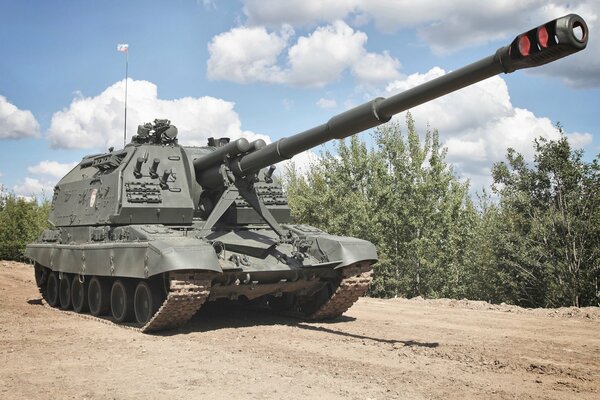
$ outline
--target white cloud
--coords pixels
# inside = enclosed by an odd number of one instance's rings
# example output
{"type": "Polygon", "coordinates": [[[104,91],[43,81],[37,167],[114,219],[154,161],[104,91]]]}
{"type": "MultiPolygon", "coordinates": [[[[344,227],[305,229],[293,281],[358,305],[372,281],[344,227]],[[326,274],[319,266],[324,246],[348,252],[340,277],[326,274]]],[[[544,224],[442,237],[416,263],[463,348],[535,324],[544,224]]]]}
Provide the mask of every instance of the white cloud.
{"type": "Polygon", "coordinates": [[[40,196],[44,196],[48,197],[53,193],[54,185],[51,181],[36,179],[38,178],[25,177],[23,181],[13,186],[13,190],[16,195],[21,196],[28,198],[32,198],[40,196]]]}
{"type": "Polygon", "coordinates": [[[277,165],[277,173],[281,175],[288,169],[293,166],[297,172],[301,175],[306,176],[312,167],[318,159],[317,155],[314,151],[308,150],[294,156],[292,159],[283,161],[277,165]]]}
{"type": "MultiPolygon", "coordinates": [[[[137,125],[159,118],[168,118],[179,130],[179,143],[185,145],[205,145],[207,137],[228,137],[232,138],[245,137],[251,140],[260,138],[269,142],[271,140],[266,136],[242,130],[239,116],[234,110],[234,103],[207,96],[199,98],[187,97],[171,100],[158,99],[157,86],[149,81],[128,80],[128,139],[137,132],[137,125]]],[[[110,146],[121,147],[123,142],[124,81],[120,81],[107,88],[97,96],[74,99],[69,108],[55,113],[52,118],[51,125],[46,136],[53,148],[94,148],[102,151],[110,146]]]]}
{"type": "MultiPolygon", "coordinates": [[[[246,0],[244,10],[250,24],[276,27],[283,23],[299,26],[311,26],[319,23],[343,20],[351,24],[360,25],[371,19],[382,32],[393,32],[403,29],[416,29],[419,37],[436,53],[446,53],[467,47],[484,44],[500,39],[510,41],[518,34],[546,21],[571,13],[578,13],[585,19],[592,33],[600,16],[600,2],[596,0],[582,0],[575,2],[565,2],[561,0],[512,0],[483,2],[479,0],[460,0],[442,3],[438,0],[422,0],[417,2],[410,0],[333,0],[326,2],[319,0],[295,0],[291,2],[282,2],[278,0],[246,0]]],[[[534,73],[559,77],[566,83],[574,87],[600,86],[600,41],[591,35],[587,51],[531,71],[534,73]]]]}
{"type": "Polygon", "coordinates": [[[54,161],[44,160],[35,165],[27,167],[27,171],[30,175],[19,181],[12,187],[12,191],[18,196],[28,199],[33,199],[41,197],[51,197],[55,186],[57,182],[73,168],[78,164],[76,162],[70,163],[61,163],[54,161]]]}
{"type": "Polygon", "coordinates": [[[371,83],[389,82],[400,77],[399,69],[401,65],[399,61],[391,56],[385,50],[382,54],[372,53],[368,53],[358,59],[352,68],[353,74],[357,77],[360,82],[371,83]]]}
{"type": "Polygon", "coordinates": [[[318,107],[325,109],[335,108],[337,105],[337,103],[335,99],[330,99],[320,98],[316,103],[318,107]]]}
{"type": "MultiPolygon", "coordinates": [[[[312,25],[321,22],[329,22],[340,19],[365,21],[371,19],[381,31],[392,32],[401,29],[419,27],[451,33],[463,40],[469,41],[468,28],[477,28],[476,36],[482,30],[495,33],[500,29],[510,29],[510,25],[518,25],[519,22],[526,21],[533,15],[540,13],[540,8],[553,3],[546,0],[507,0],[500,2],[482,2],[478,0],[460,0],[452,2],[441,2],[437,0],[423,0],[416,2],[409,0],[332,0],[325,2],[321,0],[295,0],[283,2],[276,0],[246,0],[244,10],[250,24],[259,25],[277,26],[283,23],[299,26],[312,25]],[[486,26],[486,22],[490,22],[492,26],[486,26]],[[464,17],[461,25],[460,16],[464,17]]],[[[490,40],[482,36],[482,40],[490,40]]]]}
{"type": "Polygon", "coordinates": [[[239,83],[244,83],[252,81],[259,81],[280,83],[285,80],[284,73],[277,64],[277,57],[286,48],[289,37],[294,33],[289,27],[284,27],[280,33],[268,33],[265,27],[239,27],[213,37],[208,46],[210,57],[207,63],[208,78],[215,80],[219,79],[228,80],[239,83]]]}
{"type": "Polygon", "coordinates": [[[28,110],[21,110],[11,103],[3,96],[0,95],[0,139],[20,139],[30,137],[39,137],[39,125],[32,113],[28,110]]]}
{"type": "Polygon", "coordinates": [[[335,21],[328,25],[319,27],[307,36],[300,36],[293,45],[289,46],[289,40],[295,31],[289,26],[285,24],[280,33],[268,32],[264,26],[248,27],[238,27],[214,37],[208,46],[210,56],[207,64],[208,78],[213,79],[229,80],[239,83],[259,82],[291,84],[297,86],[321,87],[340,78],[345,70],[350,70],[359,81],[369,83],[387,81],[399,77],[398,69],[401,63],[386,52],[380,54],[367,52],[366,48],[367,36],[364,32],[356,31],[342,21],[335,21]],[[283,56],[287,48],[287,57],[283,56]]]}
{"type": "MultiPolygon", "coordinates": [[[[497,76],[416,107],[410,110],[420,131],[426,130],[430,121],[435,124],[434,128],[439,130],[444,144],[448,149],[448,160],[456,166],[459,173],[471,179],[475,190],[490,183],[489,166],[493,163],[504,159],[507,147],[512,147],[531,161],[533,156],[533,140],[540,136],[550,139],[557,139],[560,135],[553,123],[548,118],[536,116],[529,110],[514,107],[511,103],[505,81],[497,76]]],[[[424,74],[415,74],[389,84],[386,91],[391,95],[405,90],[444,74],[441,68],[434,68],[424,74]]],[[[573,145],[585,145],[591,143],[592,136],[588,133],[570,133],[566,135],[573,145]]],[[[403,114],[394,118],[404,119],[403,114]]]]}
{"type": "Polygon", "coordinates": [[[589,133],[582,133],[575,132],[571,133],[567,133],[566,136],[572,148],[577,149],[581,149],[586,147],[591,144],[593,140],[593,136],[589,133]]]}
{"type": "Polygon", "coordinates": [[[320,27],[307,37],[300,37],[295,45],[290,48],[288,53],[291,69],[290,74],[292,83],[303,86],[323,86],[340,78],[342,72],[356,63],[365,52],[364,46],[367,40],[367,36],[364,32],[355,31],[342,21],[337,21],[330,25],[320,27]]]}
{"type": "Polygon", "coordinates": [[[32,174],[59,179],[61,178],[74,168],[77,164],[76,162],[70,163],[60,163],[55,161],[51,161],[45,160],[33,166],[28,167],[27,169],[30,174],[32,174]]]}

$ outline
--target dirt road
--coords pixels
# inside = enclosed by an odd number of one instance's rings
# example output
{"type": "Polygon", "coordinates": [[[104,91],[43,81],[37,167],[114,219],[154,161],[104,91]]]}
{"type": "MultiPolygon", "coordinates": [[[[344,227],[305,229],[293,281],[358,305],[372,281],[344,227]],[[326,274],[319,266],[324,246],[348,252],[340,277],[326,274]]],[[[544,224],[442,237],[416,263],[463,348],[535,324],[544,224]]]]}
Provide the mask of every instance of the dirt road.
{"type": "Polygon", "coordinates": [[[327,323],[310,323],[273,315],[265,311],[229,307],[225,310],[207,309],[198,313],[184,329],[157,336],[151,336],[40,306],[31,268],[24,264],[1,262],[0,270],[0,399],[126,399],[135,398],[162,399],[186,398],[241,399],[526,399],[600,399],[600,314],[597,309],[533,310],[488,305],[484,303],[463,301],[385,300],[362,298],[343,318],[327,323]]]}

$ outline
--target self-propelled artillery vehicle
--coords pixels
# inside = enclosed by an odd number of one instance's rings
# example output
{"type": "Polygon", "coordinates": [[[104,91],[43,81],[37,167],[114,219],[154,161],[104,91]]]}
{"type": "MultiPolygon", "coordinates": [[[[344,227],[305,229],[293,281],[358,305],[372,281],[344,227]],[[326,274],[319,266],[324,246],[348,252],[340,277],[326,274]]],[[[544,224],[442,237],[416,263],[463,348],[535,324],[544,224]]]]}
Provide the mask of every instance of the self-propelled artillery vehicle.
{"type": "Polygon", "coordinates": [[[115,322],[136,324],[143,333],[172,328],[188,321],[204,302],[219,299],[262,299],[273,308],[311,319],[333,318],[342,314],[367,290],[377,254],[374,245],[364,240],[331,235],[309,226],[293,224],[285,195],[280,185],[273,181],[274,165],[299,153],[334,139],[341,139],[387,122],[395,114],[495,75],[545,64],[584,49],[588,39],[588,29],[582,17],[571,14],[549,22],[516,37],[512,43],[481,60],[389,98],[377,98],[333,117],[326,123],[267,145],[263,140],[209,139],[207,147],[189,147],[178,144],[177,129],[166,119],[139,126],[138,133],[123,149],[86,157],[55,186],[49,219],[53,229],[45,230],[37,241],[26,246],[26,256],[34,261],[36,282],[45,300],[50,306],[98,316],[109,315],[115,322]]]}

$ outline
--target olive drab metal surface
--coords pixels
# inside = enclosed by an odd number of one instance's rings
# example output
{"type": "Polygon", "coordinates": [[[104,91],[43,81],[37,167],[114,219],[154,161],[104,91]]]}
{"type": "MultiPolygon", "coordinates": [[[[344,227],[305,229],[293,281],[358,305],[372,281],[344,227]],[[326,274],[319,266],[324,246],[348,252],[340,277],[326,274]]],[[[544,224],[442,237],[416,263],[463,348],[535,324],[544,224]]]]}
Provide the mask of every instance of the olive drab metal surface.
{"type": "Polygon", "coordinates": [[[275,310],[313,319],[333,318],[342,314],[367,290],[373,265],[378,260],[374,245],[361,239],[330,235],[313,227],[293,224],[285,193],[272,178],[276,163],[333,139],[341,139],[389,121],[395,114],[500,73],[539,66],[585,49],[589,31],[582,17],[571,14],[547,23],[517,36],[512,43],[488,57],[389,98],[378,98],[333,117],[326,123],[267,145],[262,139],[250,142],[245,139],[211,138],[206,147],[187,147],[179,144],[176,127],[167,119],[158,119],[138,127],[138,132],[123,149],[87,156],[56,185],[49,220],[53,226],[27,247],[25,255],[35,262],[36,282],[46,302],[51,306],[99,316],[107,315],[118,323],[131,322],[144,332],[173,328],[185,323],[205,301],[244,299],[259,299],[275,310]]]}

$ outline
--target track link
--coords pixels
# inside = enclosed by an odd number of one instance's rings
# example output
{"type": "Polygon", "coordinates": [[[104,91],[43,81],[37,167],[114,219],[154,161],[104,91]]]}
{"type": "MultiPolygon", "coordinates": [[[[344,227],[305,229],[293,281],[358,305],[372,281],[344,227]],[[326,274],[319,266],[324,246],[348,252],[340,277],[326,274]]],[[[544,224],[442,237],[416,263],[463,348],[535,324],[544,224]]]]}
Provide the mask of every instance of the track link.
{"type": "Polygon", "coordinates": [[[359,297],[364,296],[369,287],[372,280],[371,274],[372,274],[371,266],[352,265],[343,269],[342,274],[342,279],[338,287],[329,299],[315,311],[307,317],[314,320],[331,319],[341,316],[345,312],[357,301],[359,297]]]}
{"type": "Polygon", "coordinates": [[[206,273],[182,272],[171,272],[169,275],[169,291],[162,305],[158,310],[146,324],[140,327],[130,323],[122,324],[118,324],[107,318],[96,317],[89,314],[81,314],[53,307],[48,304],[41,287],[38,287],[44,305],[55,311],[67,314],[76,315],[82,318],[87,319],[144,333],[148,333],[177,328],[189,321],[207,299],[210,292],[211,280],[206,273]]]}
{"type": "Polygon", "coordinates": [[[167,297],[159,309],[147,324],[139,330],[144,333],[174,328],[179,327],[187,322],[199,309],[206,300],[210,292],[211,283],[211,279],[203,279],[205,274],[175,272],[169,274],[170,282],[170,288],[167,297]]]}

